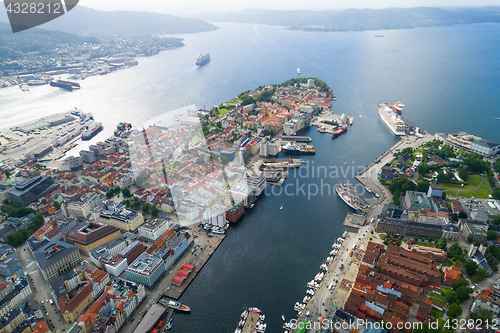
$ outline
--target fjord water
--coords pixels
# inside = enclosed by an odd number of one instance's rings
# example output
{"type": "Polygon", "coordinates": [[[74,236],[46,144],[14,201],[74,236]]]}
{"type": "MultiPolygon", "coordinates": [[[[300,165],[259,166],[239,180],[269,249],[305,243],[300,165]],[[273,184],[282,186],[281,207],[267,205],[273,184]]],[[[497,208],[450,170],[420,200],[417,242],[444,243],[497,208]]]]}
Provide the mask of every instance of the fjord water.
{"type": "MultiPolygon", "coordinates": [[[[77,107],[92,113],[106,128],[90,142],[100,141],[110,135],[119,121],[130,121],[135,126],[162,113],[194,103],[199,107],[211,107],[234,97],[241,92],[269,83],[279,83],[297,75],[296,70],[300,66],[303,75],[321,78],[332,88],[339,100],[333,103],[334,111],[354,116],[354,124],[346,134],[334,140],[312,128],[301,133],[313,137],[317,155],[304,157],[312,166],[327,166],[329,171],[335,166],[365,166],[397,141],[379,117],[377,103],[402,101],[405,105],[404,116],[413,123],[431,132],[452,131],[466,131],[499,142],[500,111],[500,25],[494,24],[423,28],[404,30],[325,33],[290,31],[281,27],[243,24],[223,23],[220,30],[183,36],[186,46],[151,57],[139,59],[139,66],[102,76],[91,77],[81,82],[82,89],[71,93],[50,87],[33,87],[29,93],[23,93],[16,86],[0,90],[0,116],[2,127],[77,107]],[[210,52],[212,60],[203,68],[194,67],[195,57],[203,51],[210,52]],[[383,34],[384,38],[376,38],[374,34],[383,34]]],[[[305,296],[306,284],[319,270],[319,266],[328,254],[334,241],[344,230],[342,222],[349,208],[337,197],[326,192],[307,199],[307,184],[329,184],[330,188],[341,180],[323,172],[320,177],[291,172],[284,185],[291,184],[292,195],[261,195],[253,209],[228,230],[227,237],[180,300],[191,307],[191,314],[175,314],[173,332],[233,332],[239,320],[239,315],[246,307],[257,306],[265,312],[269,333],[281,330],[281,313],[288,319],[294,317],[293,305],[305,296]],[[305,184],[305,193],[296,190],[305,184]]]]}

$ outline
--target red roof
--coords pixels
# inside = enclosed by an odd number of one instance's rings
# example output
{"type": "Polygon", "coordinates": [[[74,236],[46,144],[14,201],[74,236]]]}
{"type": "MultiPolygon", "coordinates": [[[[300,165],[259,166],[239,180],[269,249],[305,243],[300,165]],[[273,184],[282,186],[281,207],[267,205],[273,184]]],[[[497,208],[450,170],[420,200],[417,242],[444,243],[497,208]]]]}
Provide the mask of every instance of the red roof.
{"type": "Polygon", "coordinates": [[[177,274],[178,276],[186,278],[189,274],[189,272],[182,269],[179,269],[177,274]]]}
{"type": "Polygon", "coordinates": [[[181,269],[185,270],[189,272],[190,272],[194,269],[194,265],[189,264],[185,262],[184,262],[181,267],[181,269]]]}
{"type": "Polygon", "coordinates": [[[185,278],[175,275],[172,279],[172,283],[177,285],[181,285],[185,278]]]}

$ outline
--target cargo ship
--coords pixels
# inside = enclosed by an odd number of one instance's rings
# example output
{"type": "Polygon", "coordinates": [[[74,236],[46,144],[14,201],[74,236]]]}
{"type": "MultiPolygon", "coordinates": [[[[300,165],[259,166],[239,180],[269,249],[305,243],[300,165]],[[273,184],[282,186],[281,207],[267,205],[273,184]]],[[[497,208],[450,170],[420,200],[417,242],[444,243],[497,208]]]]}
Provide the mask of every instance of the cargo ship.
{"type": "Polygon", "coordinates": [[[81,88],[79,84],[74,82],[59,80],[55,81],[50,82],[50,86],[57,87],[70,91],[72,91],[76,89],[80,89],[81,88]]]}
{"type": "Polygon", "coordinates": [[[402,110],[403,110],[404,104],[402,104],[399,100],[397,103],[391,104],[390,105],[397,113],[401,114],[402,110]]]}
{"type": "Polygon", "coordinates": [[[210,60],[210,54],[206,52],[201,54],[197,57],[196,65],[198,66],[202,66],[209,62],[210,60]]]}
{"type": "Polygon", "coordinates": [[[395,135],[405,135],[405,124],[401,117],[387,104],[383,103],[384,104],[379,104],[379,114],[381,118],[385,123],[391,130],[395,135]]]}
{"type": "Polygon", "coordinates": [[[358,199],[359,194],[357,192],[348,181],[346,181],[335,187],[336,192],[347,205],[352,208],[356,210],[360,210],[364,207],[363,206],[358,199]]]}
{"type": "Polygon", "coordinates": [[[166,307],[168,307],[177,310],[179,310],[188,312],[191,310],[189,306],[184,305],[179,302],[169,299],[160,299],[158,303],[166,307]]]}
{"type": "Polygon", "coordinates": [[[82,140],[89,140],[102,130],[102,123],[100,122],[95,122],[89,126],[82,132],[81,136],[82,140]]]}
{"type": "Polygon", "coordinates": [[[282,147],[281,151],[285,153],[293,154],[314,155],[315,151],[314,146],[310,145],[307,145],[302,147],[296,144],[292,141],[286,144],[286,145],[282,147]]]}
{"type": "Polygon", "coordinates": [[[345,133],[347,130],[347,126],[344,126],[339,129],[338,129],[332,133],[332,138],[336,138],[341,135],[345,133]]]}

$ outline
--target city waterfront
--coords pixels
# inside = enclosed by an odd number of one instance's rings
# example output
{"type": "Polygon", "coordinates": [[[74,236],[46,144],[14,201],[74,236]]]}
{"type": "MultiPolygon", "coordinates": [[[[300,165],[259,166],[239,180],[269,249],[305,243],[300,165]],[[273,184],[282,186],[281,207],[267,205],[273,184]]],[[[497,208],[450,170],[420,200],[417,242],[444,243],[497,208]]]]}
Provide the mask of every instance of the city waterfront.
{"type": "MultiPolygon", "coordinates": [[[[459,45],[488,31],[494,40],[498,35],[498,25],[484,25],[392,31],[388,32],[381,43],[391,43],[378,50],[372,32],[335,34],[292,32],[276,27],[224,24],[221,31],[186,36],[186,47],[141,60],[139,66],[103,77],[90,78],[82,82],[82,91],[69,93],[44,86],[24,94],[14,87],[3,89],[0,93],[1,116],[8,126],[26,118],[63,111],[78,106],[103,121],[106,129],[93,140],[98,141],[110,135],[118,121],[130,121],[137,127],[145,119],[193,102],[199,107],[222,103],[242,91],[289,78],[299,63],[306,76],[316,76],[326,81],[338,97],[332,108],[335,112],[355,115],[355,122],[348,132],[335,140],[330,135],[317,133],[315,128],[301,131],[299,135],[311,136],[317,152],[315,156],[301,157],[309,163],[291,172],[284,185],[291,184],[292,195],[286,195],[283,188],[269,187],[242,219],[229,228],[226,239],[179,300],[193,309],[190,314],[174,314],[174,332],[233,332],[241,312],[249,306],[257,306],[265,312],[270,333],[279,330],[282,324],[281,313],[288,319],[294,318],[293,304],[304,297],[307,282],[318,272],[334,241],[344,230],[342,223],[349,209],[332,190],[341,179],[323,174],[301,174],[298,170],[337,166],[350,179],[362,167],[374,160],[398,140],[378,117],[376,102],[401,100],[406,104],[405,117],[429,131],[466,130],[492,140],[497,140],[494,105],[498,104],[498,97],[484,92],[498,86],[498,71],[482,72],[483,89],[467,90],[469,80],[481,75],[474,66],[463,69],[459,62],[475,55],[478,49],[451,59],[449,45],[437,45],[455,35],[462,37],[449,41],[460,51],[459,45]],[[237,43],[259,43],[268,47],[261,52],[262,58],[240,54],[239,61],[227,62],[235,56],[227,43],[238,32],[241,38],[237,43]],[[437,43],[432,53],[418,65],[436,67],[421,72],[412,58],[418,56],[410,43],[401,46],[405,34],[419,39],[421,43],[437,43]],[[185,56],[199,49],[209,49],[214,59],[204,68],[193,68],[193,57],[185,56]],[[318,46],[322,39],[337,41],[332,46],[336,51],[318,46]],[[312,183],[325,192],[308,197],[312,183]],[[204,41],[204,36],[220,33],[226,38],[204,41]],[[288,36],[287,45],[275,43],[282,35],[288,36]],[[317,53],[308,53],[311,43],[316,43],[317,53]],[[274,59],[278,52],[287,55],[286,60],[274,59]],[[298,35],[300,40],[292,43],[292,37],[298,35]],[[464,123],[460,117],[471,119],[464,123]],[[218,43],[218,51],[211,50],[218,43]],[[398,40],[390,39],[391,33],[398,40]]],[[[488,65],[473,63],[480,68],[488,65]]],[[[482,42],[477,48],[486,47],[482,42]]]]}

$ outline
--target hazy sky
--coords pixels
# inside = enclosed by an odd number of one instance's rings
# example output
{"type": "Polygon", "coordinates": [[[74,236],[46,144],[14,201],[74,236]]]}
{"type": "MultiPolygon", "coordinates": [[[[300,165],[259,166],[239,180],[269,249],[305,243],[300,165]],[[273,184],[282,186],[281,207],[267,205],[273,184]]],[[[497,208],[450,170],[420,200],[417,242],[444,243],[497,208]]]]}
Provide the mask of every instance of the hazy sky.
{"type": "Polygon", "coordinates": [[[246,8],[291,9],[310,9],[314,10],[329,9],[364,8],[413,7],[421,6],[438,7],[479,6],[500,5],[500,0],[429,0],[378,0],[374,1],[362,0],[351,0],[347,1],[333,0],[265,0],[185,0],[178,1],[164,0],[146,0],[142,1],[120,0],[80,0],[79,4],[89,7],[102,10],[118,10],[116,9],[126,10],[160,12],[168,13],[209,11],[218,10],[238,10],[246,8]]]}

